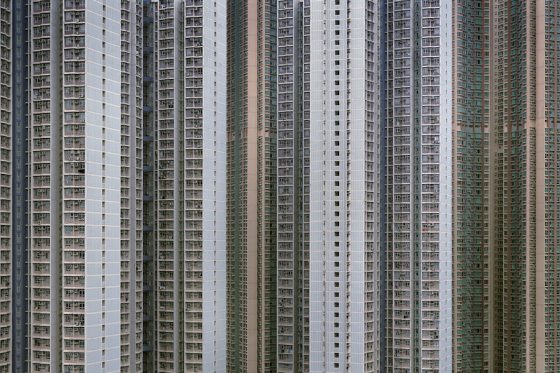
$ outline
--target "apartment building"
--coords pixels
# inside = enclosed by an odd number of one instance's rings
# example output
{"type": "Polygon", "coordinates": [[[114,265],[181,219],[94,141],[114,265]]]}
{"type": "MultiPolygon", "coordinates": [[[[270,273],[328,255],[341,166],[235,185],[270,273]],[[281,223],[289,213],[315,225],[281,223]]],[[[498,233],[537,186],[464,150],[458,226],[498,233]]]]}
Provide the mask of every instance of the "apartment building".
{"type": "Polygon", "coordinates": [[[555,372],[560,370],[558,230],[559,148],[558,119],[560,7],[554,1],[466,0],[279,0],[0,0],[0,313],[0,372],[380,372],[384,371],[555,372]]]}
{"type": "Polygon", "coordinates": [[[227,371],[234,373],[276,372],[276,159],[276,0],[233,0],[228,2],[227,37],[228,48],[227,95],[227,305],[227,371]]]}
{"type": "Polygon", "coordinates": [[[309,140],[309,104],[310,28],[309,21],[310,1],[278,1],[277,18],[277,200],[277,365],[278,372],[309,372],[309,140]]]}
{"type": "Polygon", "coordinates": [[[144,81],[145,93],[144,120],[144,238],[144,280],[147,299],[144,312],[146,345],[144,359],[145,371],[176,372],[225,371],[226,341],[225,337],[226,319],[226,194],[226,2],[222,0],[213,1],[191,0],[180,1],[160,0],[145,6],[145,46],[144,61],[146,69],[144,81]]]}
{"type": "Polygon", "coordinates": [[[430,371],[451,372],[452,364],[452,172],[452,66],[453,61],[452,28],[453,2],[434,0],[414,1],[396,0],[387,2],[387,66],[386,229],[386,371],[430,371]]]}
{"type": "Polygon", "coordinates": [[[29,47],[30,56],[29,205],[29,372],[58,371],[120,371],[120,295],[121,281],[120,218],[121,136],[120,99],[121,59],[120,33],[121,29],[120,6],[99,0],[67,0],[63,2],[33,1],[31,5],[30,24],[31,43],[29,47]]]}
{"type": "Polygon", "coordinates": [[[121,1],[121,176],[120,180],[121,192],[121,345],[121,372],[137,372],[142,370],[142,344],[143,264],[142,228],[143,216],[142,210],[143,204],[142,129],[143,110],[142,59],[143,12],[141,0],[121,1]]]}
{"type": "Polygon", "coordinates": [[[558,7],[554,2],[540,1],[516,3],[507,1],[481,2],[461,1],[456,4],[454,38],[455,51],[454,96],[454,166],[454,228],[454,368],[461,371],[510,372],[533,371],[556,372],[560,365],[560,355],[557,344],[559,326],[556,318],[558,301],[556,291],[558,280],[557,252],[558,159],[557,122],[557,31],[558,7]]]}
{"type": "Polygon", "coordinates": [[[500,209],[493,201],[490,179],[490,145],[494,138],[490,120],[492,103],[490,94],[492,57],[490,51],[493,44],[490,34],[492,8],[488,2],[462,1],[455,4],[453,40],[455,50],[453,79],[454,83],[453,110],[453,157],[454,171],[453,220],[454,224],[453,243],[453,271],[454,293],[453,311],[454,349],[454,371],[494,371],[490,366],[492,340],[489,331],[496,327],[491,319],[495,314],[490,307],[493,298],[491,290],[493,267],[490,232],[499,228],[492,225],[493,208],[500,209]]]}
{"type": "MultiPolygon", "coordinates": [[[[16,316],[13,312],[16,302],[12,302],[13,289],[11,285],[14,280],[13,271],[14,264],[12,259],[20,259],[21,251],[19,247],[15,247],[12,237],[13,221],[12,207],[13,183],[12,174],[13,164],[11,140],[13,128],[13,93],[12,86],[15,75],[12,70],[12,56],[16,47],[12,40],[14,32],[12,25],[12,5],[10,1],[0,2],[0,33],[1,37],[0,46],[0,175],[0,319],[0,372],[9,372],[12,367],[12,338],[14,334],[14,325],[12,321],[16,316]]],[[[22,275],[18,271],[17,275],[22,275]]]]}
{"type": "Polygon", "coordinates": [[[382,116],[380,110],[381,81],[380,50],[380,37],[382,30],[380,21],[381,1],[356,1],[348,2],[335,0],[327,2],[310,1],[309,124],[309,349],[309,372],[316,372],[370,372],[380,370],[381,346],[380,299],[381,209],[382,202],[380,193],[382,116]]]}

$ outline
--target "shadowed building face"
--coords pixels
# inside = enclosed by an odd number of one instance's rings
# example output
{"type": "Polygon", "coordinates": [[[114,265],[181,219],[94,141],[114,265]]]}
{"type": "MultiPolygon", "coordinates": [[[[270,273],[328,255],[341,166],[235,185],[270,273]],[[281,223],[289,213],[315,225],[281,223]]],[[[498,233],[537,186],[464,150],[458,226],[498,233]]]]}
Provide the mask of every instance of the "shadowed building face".
{"type": "Polygon", "coordinates": [[[269,0],[233,0],[228,2],[228,190],[227,196],[228,232],[227,242],[228,252],[228,372],[274,372],[276,368],[276,162],[276,27],[276,2],[269,0]]]}

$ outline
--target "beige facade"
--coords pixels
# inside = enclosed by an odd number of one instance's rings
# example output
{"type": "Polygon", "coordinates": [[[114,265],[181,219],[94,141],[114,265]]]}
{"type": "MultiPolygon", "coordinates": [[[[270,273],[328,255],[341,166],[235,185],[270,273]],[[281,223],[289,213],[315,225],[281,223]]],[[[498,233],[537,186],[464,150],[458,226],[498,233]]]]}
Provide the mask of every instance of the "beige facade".
{"type": "Polygon", "coordinates": [[[560,270],[558,264],[559,200],[557,191],[560,185],[558,165],[560,160],[559,126],[557,118],[559,62],[560,48],[557,44],[559,7],[555,3],[543,0],[523,2],[495,1],[459,1],[455,3],[454,144],[454,366],[455,371],[518,372],[556,372],[560,367],[560,350],[557,346],[559,332],[557,287],[560,282],[560,270]]]}
{"type": "Polygon", "coordinates": [[[276,277],[275,176],[275,148],[276,134],[273,95],[275,88],[273,70],[275,62],[275,34],[270,27],[276,12],[274,1],[262,0],[239,0],[228,3],[228,164],[227,198],[228,302],[227,338],[228,342],[228,372],[270,372],[276,370],[275,311],[276,277]]]}

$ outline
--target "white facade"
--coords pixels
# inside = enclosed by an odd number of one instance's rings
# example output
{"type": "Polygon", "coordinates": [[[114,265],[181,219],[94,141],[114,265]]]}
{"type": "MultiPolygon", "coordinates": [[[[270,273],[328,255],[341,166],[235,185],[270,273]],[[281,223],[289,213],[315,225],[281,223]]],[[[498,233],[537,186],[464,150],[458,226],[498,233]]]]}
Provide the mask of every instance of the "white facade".
{"type": "Polygon", "coordinates": [[[381,140],[379,43],[380,39],[380,4],[376,1],[324,1],[311,0],[310,123],[310,327],[310,347],[309,356],[310,372],[375,372],[380,370],[380,214],[381,140]]]}
{"type": "Polygon", "coordinates": [[[60,2],[33,1],[31,20],[31,51],[30,196],[30,270],[29,371],[34,372],[53,371],[120,372],[120,144],[120,4],[106,4],[102,1],[87,0],[60,2]]]}
{"type": "MultiPolygon", "coordinates": [[[[185,336],[187,359],[202,354],[201,368],[203,372],[226,372],[226,366],[226,124],[226,72],[227,68],[226,45],[226,0],[217,0],[193,6],[186,5],[186,43],[193,48],[186,50],[187,55],[202,51],[202,58],[198,58],[196,63],[186,58],[186,108],[198,106],[202,109],[202,131],[197,123],[196,111],[190,118],[186,112],[185,121],[185,130],[192,128],[191,134],[185,136],[186,148],[197,149],[195,170],[203,185],[193,186],[194,211],[201,212],[202,227],[192,227],[202,233],[202,246],[194,250],[202,253],[202,257],[193,258],[193,264],[202,270],[202,295],[199,290],[192,292],[198,297],[196,301],[187,300],[186,306],[198,304],[202,306],[202,317],[192,317],[192,325],[203,329],[201,344],[198,348],[191,348],[188,344],[195,338],[188,329],[185,336]],[[191,96],[188,89],[192,87],[199,87],[202,83],[201,102],[190,104],[189,97],[200,97],[200,92],[191,96]],[[202,38],[198,37],[189,39],[188,30],[195,28],[202,31],[202,38]],[[201,62],[203,67],[202,77],[196,70],[201,62]],[[197,46],[197,41],[202,41],[202,47],[197,46]],[[197,20],[202,20],[202,25],[198,25],[197,20]],[[191,81],[189,72],[194,73],[191,81]],[[196,141],[202,136],[202,143],[196,141]],[[201,200],[202,206],[198,205],[201,200]]],[[[187,230],[192,216],[187,214],[185,223],[187,230]]],[[[188,156],[187,156],[185,169],[190,169],[188,156]]],[[[185,182],[188,183],[190,176],[187,172],[185,182]]],[[[184,372],[189,372],[193,369],[187,366],[184,372]]],[[[186,283],[187,291],[190,284],[186,283]]],[[[186,192],[191,188],[185,188],[186,192]]]]}
{"type": "Polygon", "coordinates": [[[207,371],[226,372],[226,253],[225,249],[226,197],[226,1],[172,0],[154,2],[155,30],[155,42],[154,55],[156,62],[155,90],[156,100],[155,117],[156,147],[154,175],[156,193],[155,206],[156,259],[157,278],[145,279],[154,286],[156,300],[155,319],[156,327],[155,368],[159,372],[186,372],[207,371]]]}
{"type": "MultiPolygon", "coordinates": [[[[121,129],[120,94],[121,60],[120,49],[120,18],[121,10],[119,4],[90,0],[85,2],[85,132],[84,154],[85,158],[85,221],[84,225],[85,251],[85,372],[120,372],[120,291],[121,287],[120,212],[121,143],[120,138],[121,129]]],[[[63,242],[67,234],[67,224],[73,221],[72,210],[63,206],[64,218],[63,242]]],[[[76,154],[63,145],[63,154],[76,154]]],[[[68,172],[64,163],[63,175],[74,174],[74,170],[68,172]]],[[[71,365],[70,359],[63,359],[64,365],[71,365]]],[[[63,321],[63,327],[71,324],[63,321]]],[[[63,186],[70,185],[63,180],[63,186]]],[[[65,94],[64,105],[68,101],[65,94]]]]}

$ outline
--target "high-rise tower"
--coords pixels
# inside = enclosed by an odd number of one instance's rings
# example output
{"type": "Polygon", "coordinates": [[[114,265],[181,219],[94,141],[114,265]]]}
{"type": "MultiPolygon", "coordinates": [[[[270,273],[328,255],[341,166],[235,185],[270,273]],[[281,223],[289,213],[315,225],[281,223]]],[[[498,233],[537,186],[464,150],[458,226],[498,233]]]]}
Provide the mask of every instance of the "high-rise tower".
{"type": "Polygon", "coordinates": [[[387,249],[386,370],[391,371],[412,371],[434,370],[450,373],[452,361],[451,345],[452,341],[452,188],[452,26],[453,2],[436,0],[394,0],[387,3],[387,154],[387,189],[386,194],[387,228],[386,235],[387,249]]]}
{"type": "Polygon", "coordinates": [[[491,15],[493,11],[490,2],[465,0],[455,2],[453,38],[454,47],[453,98],[453,163],[454,167],[453,180],[454,189],[453,200],[453,281],[454,285],[453,312],[454,347],[453,351],[454,371],[475,372],[494,372],[490,367],[493,341],[489,332],[497,327],[491,319],[495,314],[490,306],[493,302],[492,291],[494,264],[492,258],[494,240],[489,238],[492,231],[502,229],[493,225],[492,214],[499,214],[500,207],[494,204],[494,192],[492,179],[490,149],[491,140],[495,141],[490,119],[494,117],[491,113],[491,48],[491,15]]]}
{"type": "Polygon", "coordinates": [[[144,36],[148,46],[145,58],[148,68],[145,80],[147,92],[145,112],[145,183],[146,189],[144,223],[145,251],[147,271],[144,276],[148,294],[146,315],[148,319],[146,341],[153,351],[144,357],[144,369],[166,372],[225,371],[226,330],[226,205],[226,2],[222,0],[209,1],[195,0],[161,0],[153,2],[146,13],[150,18],[144,30],[153,34],[144,36]],[[154,71],[153,86],[150,76],[154,71]]]}
{"type": "Polygon", "coordinates": [[[33,38],[30,48],[30,94],[29,241],[29,371],[97,371],[120,372],[120,345],[121,234],[120,229],[121,125],[120,109],[121,51],[121,8],[119,4],[95,0],[73,0],[69,1],[35,1],[31,4],[30,31],[33,38]]]}
{"type": "Polygon", "coordinates": [[[380,369],[381,341],[380,304],[381,206],[383,202],[380,195],[382,117],[380,110],[381,85],[380,44],[382,30],[380,20],[381,2],[364,0],[350,2],[336,0],[328,2],[310,1],[310,63],[309,94],[310,98],[309,177],[309,372],[341,371],[354,372],[374,372],[380,369]]]}
{"type": "Polygon", "coordinates": [[[279,372],[309,372],[309,367],[309,135],[309,65],[309,38],[310,28],[309,21],[310,1],[295,0],[278,1],[277,90],[277,202],[277,313],[277,352],[279,372]]]}
{"type": "Polygon", "coordinates": [[[142,69],[142,43],[143,21],[142,2],[138,0],[121,1],[121,175],[120,179],[121,197],[121,355],[121,373],[142,371],[142,306],[143,302],[142,223],[143,192],[142,141],[143,98],[142,69]]]}
{"type": "Polygon", "coordinates": [[[559,333],[557,288],[560,278],[557,253],[559,224],[558,171],[560,148],[558,141],[558,78],[560,67],[558,63],[557,27],[560,9],[556,3],[543,0],[528,2],[499,1],[461,1],[456,3],[454,39],[455,48],[454,101],[455,112],[454,177],[454,367],[456,371],[515,372],[527,371],[554,372],[560,368],[560,350],[557,343],[559,333]]]}
{"type": "Polygon", "coordinates": [[[228,318],[227,327],[228,349],[228,372],[239,373],[274,372],[276,368],[276,143],[276,0],[233,0],[228,2],[228,113],[227,214],[228,318]]]}

